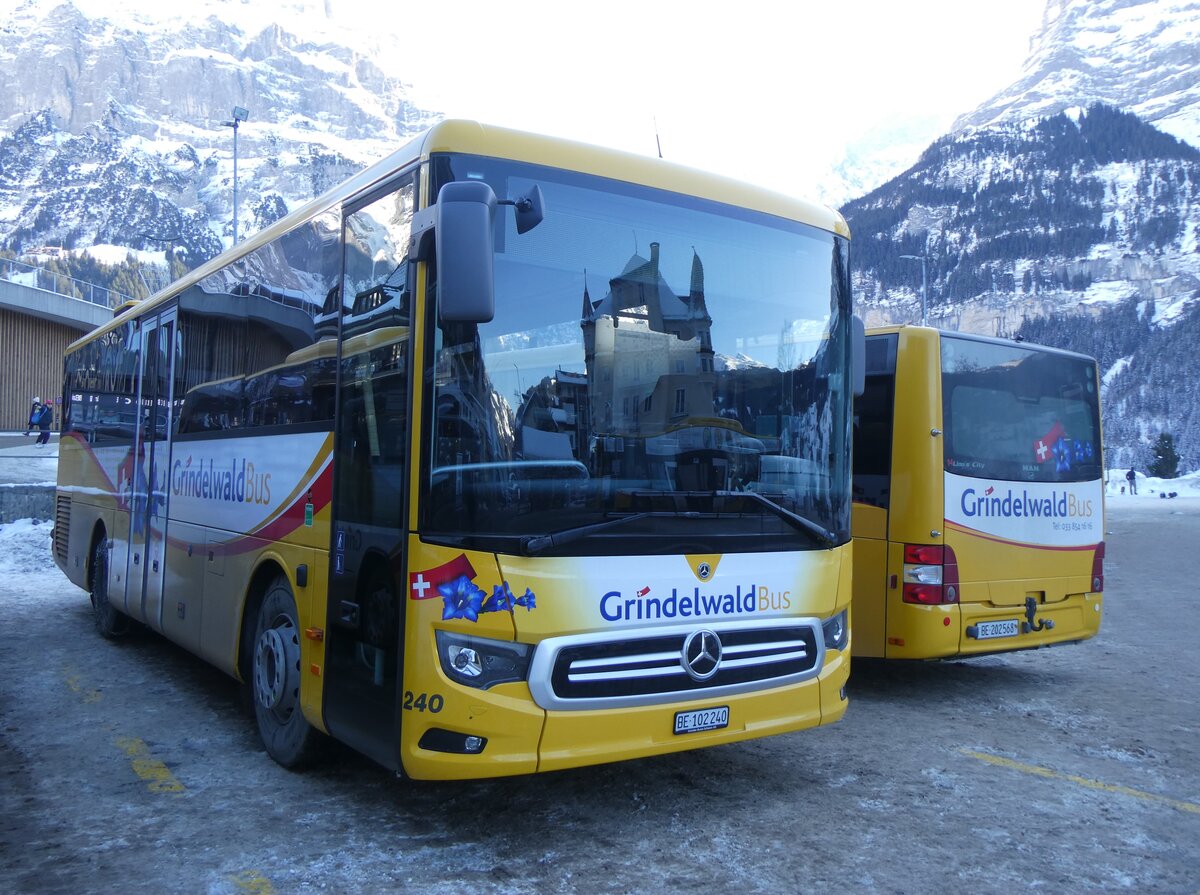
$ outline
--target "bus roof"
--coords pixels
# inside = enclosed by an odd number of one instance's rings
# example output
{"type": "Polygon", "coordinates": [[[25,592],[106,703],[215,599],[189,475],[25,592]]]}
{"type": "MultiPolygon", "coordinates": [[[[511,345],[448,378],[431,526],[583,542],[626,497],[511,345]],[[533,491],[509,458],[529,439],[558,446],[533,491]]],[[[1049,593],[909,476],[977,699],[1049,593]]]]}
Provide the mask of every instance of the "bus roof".
{"type": "Polygon", "coordinates": [[[1027,341],[1009,338],[997,337],[913,324],[890,324],[866,328],[866,335],[871,336],[898,333],[904,330],[919,331],[940,337],[949,337],[1011,347],[1018,347],[1094,361],[1094,357],[1083,353],[1027,341]]]}
{"type": "Polygon", "coordinates": [[[445,120],[428,129],[397,150],[237,245],[232,247],[148,298],[130,305],[107,322],[67,347],[69,352],[126,322],[167,303],[177,295],[241,257],[251,253],[308,220],[343,203],[400,170],[435,153],[466,153],[567,169],[707,199],[797,221],[846,237],[851,234],[843,216],[829,207],[653,157],[463,120],[445,120]]]}
{"type": "Polygon", "coordinates": [[[658,158],[461,120],[446,120],[431,128],[424,136],[423,155],[445,152],[462,152],[562,168],[708,199],[801,222],[848,237],[850,233],[843,216],[829,207],[782,194],[735,179],[702,171],[658,158]]]}

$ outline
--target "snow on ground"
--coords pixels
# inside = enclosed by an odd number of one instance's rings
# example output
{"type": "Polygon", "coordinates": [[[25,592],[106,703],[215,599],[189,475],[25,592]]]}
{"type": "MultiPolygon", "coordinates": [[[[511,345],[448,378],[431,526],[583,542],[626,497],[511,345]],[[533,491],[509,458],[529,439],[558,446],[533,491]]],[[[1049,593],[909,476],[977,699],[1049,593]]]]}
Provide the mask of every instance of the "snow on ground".
{"type": "Polygon", "coordinates": [[[1129,495],[1126,477],[1127,469],[1109,469],[1106,478],[1106,500],[1111,501],[1124,499],[1130,501],[1161,501],[1167,504],[1171,499],[1200,498],[1200,471],[1190,473],[1173,479],[1163,479],[1146,475],[1135,470],[1137,489],[1137,495],[1129,495]]]}
{"type": "Polygon", "coordinates": [[[131,253],[140,263],[150,265],[162,265],[166,263],[166,254],[163,250],[155,251],[135,250],[127,247],[108,244],[98,244],[78,251],[74,254],[89,256],[100,263],[110,265],[115,265],[123,263],[131,253]]]}
{"type": "Polygon", "coordinates": [[[27,271],[23,270],[10,272],[4,279],[17,284],[33,288],[38,288],[37,281],[37,271],[27,271]]]}
{"type": "MultiPolygon", "coordinates": [[[[31,575],[39,575],[56,569],[51,552],[51,531],[54,524],[49,520],[37,521],[24,519],[0,525],[0,581],[10,581],[26,579],[31,575]]],[[[32,598],[34,591],[30,589],[2,587],[7,592],[4,602],[9,605],[18,597],[32,598]]]]}

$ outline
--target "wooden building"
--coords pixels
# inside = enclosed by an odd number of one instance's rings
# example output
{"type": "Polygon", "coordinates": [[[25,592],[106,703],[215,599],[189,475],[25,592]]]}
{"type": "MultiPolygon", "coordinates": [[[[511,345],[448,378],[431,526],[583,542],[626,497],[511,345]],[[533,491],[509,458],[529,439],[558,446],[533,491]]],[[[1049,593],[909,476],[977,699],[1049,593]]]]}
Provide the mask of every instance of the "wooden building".
{"type": "Polygon", "coordinates": [[[79,289],[77,280],[62,289],[89,295],[89,299],[74,297],[42,287],[59,285],[33,273],[34,269],[14,261],[1,261],[0,266],[0,431],[25,431],[32,401],[36,397],[55,406],[55,431],[61,418],[63,377],[63,357],[66,347],[81,336],[112,317],[112,305],[125,297],[99,289],[79,289]]]}

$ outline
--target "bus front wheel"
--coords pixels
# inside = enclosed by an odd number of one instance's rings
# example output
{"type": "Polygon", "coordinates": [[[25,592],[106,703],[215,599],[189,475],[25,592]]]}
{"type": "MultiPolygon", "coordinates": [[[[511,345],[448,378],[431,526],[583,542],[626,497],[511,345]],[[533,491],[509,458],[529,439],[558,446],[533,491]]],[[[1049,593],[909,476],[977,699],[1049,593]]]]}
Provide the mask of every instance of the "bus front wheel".
{"type": "Polygon", "coordinates": [[[259,732],[268,753],[277,763],[288,768],[298,768],[311,762],[317,755],[321,735],[303,717],[300,702],[301,668],[301,636],[295,604],[288,581],[281,575],[269,586],[259,609],[255,633],[251,682],[253,701],[259,732]]]}
{"type": "Polygon", "coordinates": [[[115,639],[125,634],[128,630],[130,619],[110,604],[108,596],[109,572],[107,539],[103,537],[97,539],[93,548],[91,589],[89,594],[96,629],[105,639],[115,639]]]}

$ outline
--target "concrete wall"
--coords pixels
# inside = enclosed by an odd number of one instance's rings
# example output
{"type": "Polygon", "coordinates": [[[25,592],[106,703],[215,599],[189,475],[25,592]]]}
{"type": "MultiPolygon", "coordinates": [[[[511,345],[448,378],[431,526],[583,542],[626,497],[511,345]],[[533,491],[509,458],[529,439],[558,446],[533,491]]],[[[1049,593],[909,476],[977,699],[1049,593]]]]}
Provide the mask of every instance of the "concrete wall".
{"type": "Polygon", "coordinates": [[[36,520],[52,520],[54,512],[55,485],[4,484],[0,486],[0,524],[8,523],[19,519],[30,518],[36,520]]]}

